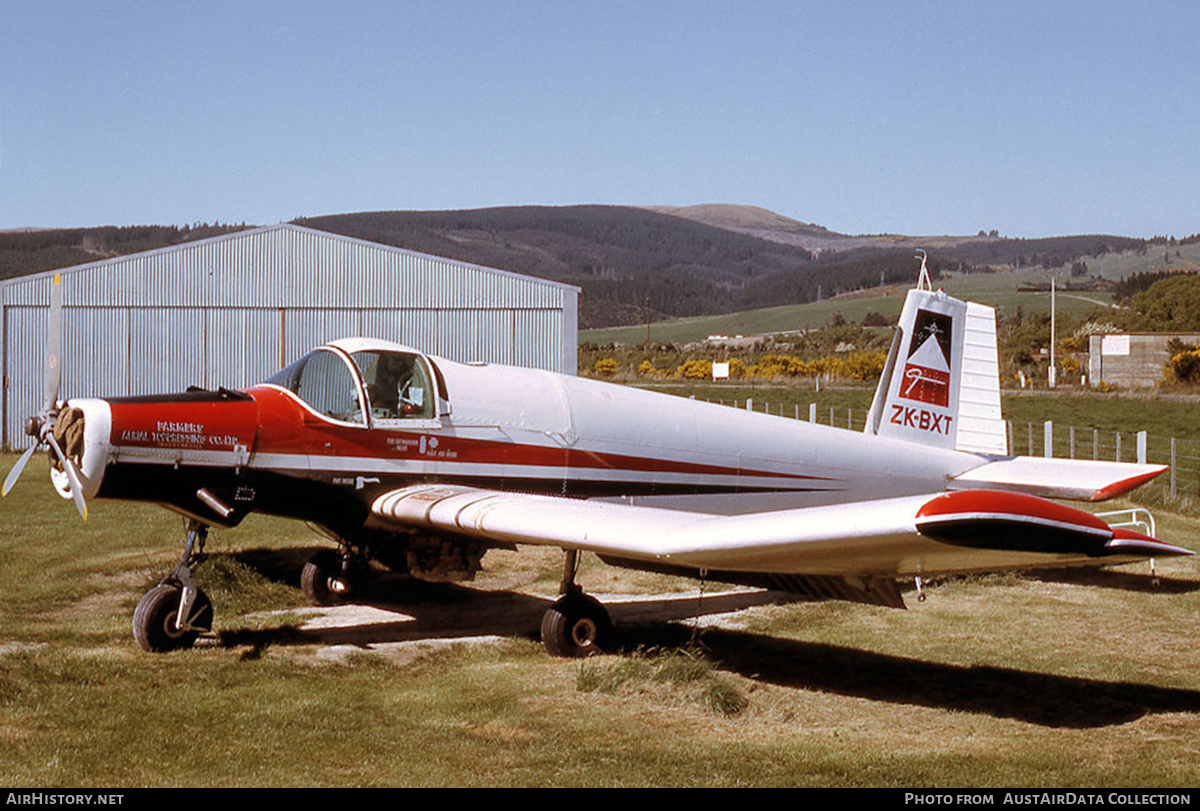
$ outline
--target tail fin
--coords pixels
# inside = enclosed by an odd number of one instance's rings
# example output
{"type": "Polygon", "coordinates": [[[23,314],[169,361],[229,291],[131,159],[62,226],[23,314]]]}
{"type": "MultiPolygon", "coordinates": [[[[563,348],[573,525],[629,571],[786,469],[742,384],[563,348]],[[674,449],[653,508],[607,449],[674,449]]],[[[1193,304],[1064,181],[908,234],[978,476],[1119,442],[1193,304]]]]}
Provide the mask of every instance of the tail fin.
{"type": "Polygon", "coordinates": [[[998,455],[1007,455],[1007,433],[1000,409],[999,371],[994,308],[955,299],[942,292],[916,288],[908,293],[885,369],[879,382],[865,432],[950,449],[998,455]]]}

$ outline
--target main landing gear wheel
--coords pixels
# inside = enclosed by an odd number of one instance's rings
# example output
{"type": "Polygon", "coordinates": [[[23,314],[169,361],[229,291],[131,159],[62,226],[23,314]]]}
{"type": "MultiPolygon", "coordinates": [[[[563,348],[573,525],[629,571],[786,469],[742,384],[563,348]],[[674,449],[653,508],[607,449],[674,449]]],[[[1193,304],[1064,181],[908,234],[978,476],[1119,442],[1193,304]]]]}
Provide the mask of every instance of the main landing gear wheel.
{"type": "Polygon", "coordinates": [[[133,618],[133,635],[140,647],[148,652],[159,653],[192,647],[200,633],[211,631],[213,620],[213,608],[210,600],[202,590],[194,589],[190,606],[185,607],[186,619],[180,623],[181,609],[184,603],[184,588],[173,584],[161,584],[148,591],[139,602],[133,618]]]}
{"type": "Polygon", "coordinates": [[[304,565],[301,575],[301,589],[309,603],[316,606],[330,606],[340,604],[349,596],[352,590],[352,579],[345,574],[342,556],[332,550],[327,549],[316,552],[304,565]]]}
{"type": "Polygon", "coordinates": [[[549,653],[558,657],[579,658],[602,652],[610,640],[612,633],[611,619],[602,604],[594,598],[577,591],[559,598],[544,615],[541,626],[541,640],[549,653]]]}

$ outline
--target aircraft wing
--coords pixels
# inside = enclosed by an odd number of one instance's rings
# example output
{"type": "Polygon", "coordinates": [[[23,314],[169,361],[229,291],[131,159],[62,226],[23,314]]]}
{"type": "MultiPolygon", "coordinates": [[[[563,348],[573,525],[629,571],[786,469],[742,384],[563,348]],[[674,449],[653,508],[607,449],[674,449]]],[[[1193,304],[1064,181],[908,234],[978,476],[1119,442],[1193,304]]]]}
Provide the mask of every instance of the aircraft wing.
{"type": "Polygon", "coordinates": [[[551,545],[654,566],[740,572],[868,577],[905,577],[1037,567],[1109,564],[1192,552],[1132,531],[1112,528],[1091,514],[1034,496],[1003,491],[971,490],[732,516],[722,516],[605,502],[486,490],[454,485],[416,485],[379,496],[371,506],[371,524],[387,528],[434,531],[502,543],[551,545]]]}

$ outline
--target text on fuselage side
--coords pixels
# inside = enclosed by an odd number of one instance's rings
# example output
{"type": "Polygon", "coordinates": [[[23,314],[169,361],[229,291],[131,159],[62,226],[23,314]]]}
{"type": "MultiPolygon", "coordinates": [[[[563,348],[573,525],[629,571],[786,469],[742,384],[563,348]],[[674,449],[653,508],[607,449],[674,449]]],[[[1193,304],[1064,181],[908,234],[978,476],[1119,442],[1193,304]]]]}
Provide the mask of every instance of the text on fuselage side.
{"type": "Polygon", "coordinates": [[[156,424],[156,431],[127,429],[121,433],[121,443],[146,443],[164,446],[206,446],[229,447],[238,445],[240,441],[238,436],[226,434],[207,435],[205,425],[200,423],[160,421],[156,424]]]}

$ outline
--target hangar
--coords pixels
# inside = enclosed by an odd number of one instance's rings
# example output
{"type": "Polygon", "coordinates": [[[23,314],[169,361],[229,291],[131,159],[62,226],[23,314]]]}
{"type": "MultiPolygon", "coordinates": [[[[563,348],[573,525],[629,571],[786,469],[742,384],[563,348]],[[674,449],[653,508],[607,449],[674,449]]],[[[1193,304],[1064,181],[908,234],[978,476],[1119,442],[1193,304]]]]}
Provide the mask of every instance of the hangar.
{"type": "Polygon", "coordinates": [[[21,422],[40,408],[50,284],[55,271],[64,275],[64,376],[61,396],[119,396],[182,391],[190,386],[242,388],[260,382],[315,346],[340,337],[362,336],[386,339],[458,361],[503,363],[573,374],[576,370],[578,287],[287,224],[279,224],[4,281],[0,286],[0,360],[3,364],[3,388],[0,400],[0,445],[11,450],[28,446],[21,422]]]}

